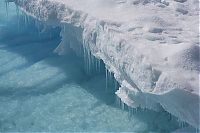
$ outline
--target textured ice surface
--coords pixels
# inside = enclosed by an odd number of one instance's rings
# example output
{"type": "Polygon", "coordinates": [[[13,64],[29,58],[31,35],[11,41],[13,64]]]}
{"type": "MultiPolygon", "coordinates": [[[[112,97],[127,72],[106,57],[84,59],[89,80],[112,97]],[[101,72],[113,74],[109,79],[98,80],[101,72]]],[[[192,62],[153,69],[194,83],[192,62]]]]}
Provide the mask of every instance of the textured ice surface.
{"type": "Polygon", "coordinates": [[[27,13],[32,15],[40,20],[52,25],[60,25],[62,28],[62,36],[63,40],[55,51],[61,54],[67,52],[68,46],[74,46],[69,39],[66,39],[70,32],[75,34],[69,36],[81,44],[94,55],[104,61],[108,70],[114,73],[115,77],[121,85],[119,89],[116,93],[124,103],[132,107],[136,107],[149,108],[154,110],[158,110],[160,105],[168,112],[178,117],[181,121],[185,121],[197,128],[199,127],[199,52],[198,15],[199,9],[197,0],[111,0],[34,0],[17,0],[16,3],[27,13]],[[65,32],[64,27],[69,30],[65,32]],[[74,28],[69,29],[70,26],[74,28]]]}
{"type": "MultiPolygon", "coordinates": [[[[115,77],[119,82],[121,86],[116,93],[126,104],[132,107],[139,107],[160,110],[162,106],[165,110],[178,117],[181,121],[185,121],[198,129],[199,123],[199,112],[198,75],[199,69],[198,65],[199,61],[198,50],[199,52],[197,27],[198,25],[198,1],[152,1],[107,1],[103,0],[93,1],[89,0],[81,1],[76,1],[68,0],[64,1],[46,0],[31,0],[27,1],[17,0],[22,9],[27,13],[53,26],[60,26],[61,30],[62,41],[55,51],[60,54],[67,54],[69,47],[82,56],[91,51],[93,55],[103,60],[108,70],[113,72],[115,77]],[[79,53],[79,46],[84,46],[85,53],[79,53]]],[[[12,41],[24,44],[31,44],[35,46],[37,52],[32,56],[32,50],[22,46],[17,48],[8,57],[2,58],[2,62],[8,64],[8,67],[2,63],[2,95],[12,95],[21,96],[30,94],[37,95],[38,93],[45,94],[54,90],[54,86],[61,85],[59,88],[71,88],[64,84],[68,78],[68,74],[72,76],[69,80],[74,81],[82,79],[81,72],[73,66],[78,66],[77,64],[70,66],[65,66],[66,64],[58,64],[65,67],[69,68],[73,67],[72,71],[78,71],[77,76],[70,72],[66,72],[66,76],[60,69],[44,69],[45,74],[41,74],[43,67],[48,68],[47,62],[55,62],[51,64],[57,64],[57,61],[67,62],[67,56],[60,59],[55,58],[47,59],[42,59],[53,54],[48,51],[52,51],[55,47],[46,48],[45,44],[49,45],[48,40],[51,35],[47,34],[46,39],[38,39],[35,35],[25,37],[21,35],[15,39],[9,40],[17,35],[14,34],[7,39],[11,42],[8,44],[13,44],[12,41]],[[25,53],[27,58],[18,56],[18,53],[25,53]],[[25,63],[29,57],[32,62],[25,63]],[[41,46],[36,40],[43,41],[41,46]],[[33,80],[25,80],[29,78],[33,78],[33,80]],[[41,70],[37,70],[41,66],[41,70]],[[14,72],[10,70],[18,70],[14,72]],[[39,81],[47,81],[45,83],[39,81]],[[9,81],[4,79],[10,79],[9,81]]],[[[139,122],[137,122],[138,129],[131,126],[131,131],[139,130],[158,130],[163,132],[171,129],[167,127],[163,128],[164,125],[175,128],[165,121],[167,117],[157,119],[156,115],[163,116],[158,113],[153,115],[147,111],[148,117],[142,113],[139,122]],[[146,129],[145,123],[139,126],[143,121],[148,125],[146,129]],[[149,115],[153,116],[148,119],[149,115]]],[[[7,129],[10,127],[14,130],[17,124],[12,118],[13,114],[3,119],[8,122],[4,125],[2,129],[7,129]],[[7,120],[10,116],[11,121],[7,120]]],[[[129,129],[129,124],[126,123],[126,119],[119,117],[119,119],[125,120],[126,126],[112,119],[115,125],[124,126],[117,128],[110,128],[110,131],[114,129],[120,131],[125,131],[129,129]]],[[[91,67],[92,59],[87,57],[88,62],[85,66],[91,67]]],[[[43,106],[47,111],[49,106],[45,103],[38,109],[38,113],[43,106]]],[[[104,123],[106,127],[105,130],[109,132],[109,128],[110,121],[109,124],[104,123]]],[[[91,80],[90,86],[96,85],[96,81],[91,80]]],[[[25,17],[23,22],[27,22],[30,17],[25,17]]],[[[0,47],[4,48],[8,45],[3,43],[0,47]]],[[[7,98],[3,103],[9,104],[7,98]]],[[[95,97],[105,97],[100,95],[95,95],[95,97]]],[[[109,106],[108,110],[115,112],[109,106]]],[[[83,130],[79,124],[78,130],[83,130]]],[[[108,99],[114,94],[109,94],[108,99]]],[[[38,26],[39,21],[34,25],[38,26]]],[[[3,49],[2,53],[7,54],[3,49]]],[[[41,34],[43,30],[37,32],[41,34]]],[[[3,40],[7,37],[3,35],[3,40]]],[[[76,102],[76,97],[72,100],[76,102]]],[[[52,45],[56,43],[51,41],[52,45]]],[[[62,126],[62,123],[57,124],[62,126]]],[[[35,128],[39,127],[36,124],[35,128]]],[[[125,115],[118,115],[123,117],[125,115]]],[[[46,29],[45,27],[40,29],[46,29]]],[[[13,31],[17,30],[13,28],[13,31]]]]}
{"type": "MultiPolygon", "coordinates": [[[[156,112],[138,109],[137,113],[133,114],[126,109],[124,110],[120,109],[115,103],[115,90],[110,87],[108,83],[106,89],[106,82],[105,73],[94,74],[86,75],[89,73],[85,71],[83,58],[79,58],[72,53],[62,56],[52,53],[59,43],[61,38],[59,37],[60,27],[46,27],[36,20],[26,17],[20,13],[18,17],[10,17],[14,14],[9,11],[7,19],[0,17],[0,21],[2,25],[0,28],[0,98],[0,132],[14,132],[53,131],[57,132],[64,131],[85,131],[89,132],[98,131],[118,131],[147,132],[151,131],[162,132],[167,132],[172,131],[180,127],[176,120],[166,112],[156,112]],[[28,18],[28,22],[24,21],[28,18]]],[[[111,77],[111,73],[106,72],[107,78],[111,77]]],[[[13,9],[13,4],[11,4],[8,10],[13,9]]],[[[1,2],[0,4],[0,12],[3,8],[1,2]]],[[[91,69],[95,66],[90,65],[91,69]]],[[[111,80],[106,81],[111,82],[111,80]]]]}

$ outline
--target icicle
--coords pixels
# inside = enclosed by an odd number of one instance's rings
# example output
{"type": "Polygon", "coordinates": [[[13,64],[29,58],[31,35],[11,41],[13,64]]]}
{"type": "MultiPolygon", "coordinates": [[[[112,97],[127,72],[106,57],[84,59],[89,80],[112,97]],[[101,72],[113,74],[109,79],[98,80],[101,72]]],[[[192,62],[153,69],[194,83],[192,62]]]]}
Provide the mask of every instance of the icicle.
{"type": "Polygon", "coordinates": [[[84,63],[84,67],[87,72],[86,67],[86,53],[84,43],[83,46],[83,53],[84,63]]]}
{"type": "Polygon", "coordinates": [[[26,19],[26,15],[23,11],[23,23],[25,27],[27,26],[26,19]]]}
{"type": "Polygon", "coordinates": [[[23,22],[25,22],[25,26],[28,27],[27,15],[24,13],[24,17],[25,21],[23,22]]]}
{"type": "Polygon", "coordinates": [[[90,51],[88,50],[87,46],[83,45],[84,49],[83,47],[84,53],[84,59],[85,69],[87,74],[91,74],[92,67],[91,64],[91,57],[92,59],[90,51]]]}
{"type": "Polygon", "coordinates": [[[133,113],[132,110],[132,108],[130,107],[128,107],[128,113],[129,117],[131,117],[133,113]]]}
{"type": "Polygon", "coordinates": [[[16,8],[17,18],[17,29],[19,32],[20,28],[20,15],[19,8],[16,4],[16,8]]]}
{"type": "Polygon", "coordinates": [[[30,23],[30,18],[27,14],[27,20],[29,26],[30,23]]]}
{"type": "Polygon", "coordinates": [[[91,70],[91,64],[90,55],[90,51],[88,49],[87,51],[88,57],[87,55],[88,61],[88,74],[90,74],[91,70]]]}
{"type": "Polygon", "coordinates": [[[40,35],[40,24],[38,20],[35,20],[35,26],[37,30],[37,33],[40,39],[41,36],[40,35]]]}
{"type": "Polygon", "coordinates": [[[98,69],[100,73],[101,70],[101,60],[99,58],[98,63],[98,69]]]}
{"type": "Polygon", "coordinates": [[[88,57],[87,52],[88,54],[86,46],[84,47],[85,51],[85,65],[86,73],[88,73],[88,58],[87,55],[88,57]]]}
{"type": "Polygon", "coordinates": [[[18,5],[16,5],[16,9],[17,17],[19,17],[19,9],[18,5]]]}
{"type": "Polygon", "coordinates": [[[83,43],[83,52],[84,64],[84,68],[87,73],[86,66],[86,56],[85,45],[83,43]]]}
{"type": "Polygon", "coordinates": [[[110,71],[108,71],[108,81],[107,84],[108,82],[108,87],[110,87],[110,71]]]}
{"type": "Polygon", "coordinates": [[[116,104],[119,108],[121,106],[120,103],[121,105],[121,100],[116,94],[116,104]]]}
{"type": "Polygon", "coordinates": [[[92,74],[94,70],[93,59],[92,53],[90,51],[90,67],[91,71],[90,69],[90,74],[92,74]]]}
{"type": "Polygon", "coordinates": [[[108,71],[105,67],[105,71],[106,81],[106,91],[108,87],[108,71]]]}
{"type": "Polygon", "coordinates": [[[96,62],[96,69],[97,73],[100,73],[99,67],[99,63],[100,59],[97,59],[96,62]]]}
{"type": "Polygon", "coordinates": [[[98,59],[94,57],[94,61],[95,73],[98,73],[98,70],[97,65],[98,67],[97,63],[98,59]]]}
{"type": "Polygon", "coordinates": [[[94,61],[95,60],[94,57],[91,52],[88,53],[90,53],[89,57],[90,55],[90,74],[94,73],[95,72],[95,68],[94,61]]]}
{"type": "Polygon", "coordinates": [[[96,69],[97,71],[96,66],[96,59],[93,55],[92,58],[93,70],[95,74],[97,72],[96,69]]]}
{"type": "MultiPolygon", "coordinates": [[[[113,73],[109,74],[111,75],[111,82],[113,88],[114,82],[114,77],[113,73]]],[[[114,87],[113,89],[115,89],[114,87]]]]}
{"type": "Polygon", "coordinates": [[[121,100],[121,105],[123,111],[125,109],[125,105],[121,100]]]}
{"type": "Polygon", "coordinates": [[[8,18],[8,10],[9,2],[5,1],[6,9],[6,14],[8,18]]]}
{"type": "Polygon", "coordinates": [[[114,77],[114,73],[111,73],[112,80],[111,81],[113,90],[117,90],[115,88],[115,81],[116,81],[114,77]]]}
{"type": "Polygon", "coordinates": [[[64,33],[66,33],[66,27],[64,23],[63,28],[64,33]]]}

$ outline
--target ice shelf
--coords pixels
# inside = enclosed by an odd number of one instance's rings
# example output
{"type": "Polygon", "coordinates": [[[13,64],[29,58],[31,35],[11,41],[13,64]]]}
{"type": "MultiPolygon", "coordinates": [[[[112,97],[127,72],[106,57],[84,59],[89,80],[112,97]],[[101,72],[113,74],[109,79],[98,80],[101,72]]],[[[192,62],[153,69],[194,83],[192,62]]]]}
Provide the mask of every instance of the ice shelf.
{"type": "MultiPolygon", "coordinates": [[[[44,22],[48,25],[59,26],[62,28],[61,34],[62,40],[60,44],[54,51],[59,54],[63,54],[67,53],[69,47],[74,49],[78,55],[83,56],[91,54],[104,62],[108,71],[114,73],[114,77],[120,84],[120,88],[116,91],[116,95],[126,104],[131,107],[137,107],[146,108],[154,110],[164,109],[171,114],[177,117],[182,121],[186,122],[196,128],[199,128],[199,41],[198,26],[199,8],[198,0],[15,0],[15,3],[25,12],[29,15],[39,20],[44,22]],[[78,50],[81,44],[84,49],[84,53],[80,54],[78,50]]],[[[86,56],[87,64],[87,70],[90,71],[90,65],[94,63],[90,56],[86,56]]],[[[94,62],[98,71],[98,62],[94,62]]]]}

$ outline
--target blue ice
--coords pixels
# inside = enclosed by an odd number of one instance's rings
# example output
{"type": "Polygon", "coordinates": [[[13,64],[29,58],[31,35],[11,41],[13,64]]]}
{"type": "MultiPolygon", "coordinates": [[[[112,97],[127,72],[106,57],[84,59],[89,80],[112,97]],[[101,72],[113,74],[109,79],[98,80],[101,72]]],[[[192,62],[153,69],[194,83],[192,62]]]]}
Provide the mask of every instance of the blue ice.
{"type": "MultiPolygon", "coordinates": [[[[59,56],[53,53],[53,51],[57,46],[61,39],[59,35],[60,31],[59,27],[54,28],[48,27],[46,31],[42,33],[38,33],[38,26],[35,26],[36,19],[30,18],[28,25],[23,20],[23,13],[17,14],[16,8],[14,4],[10,4],[8,8],[8,16],[6,13],[5,5],[1,0],[0,5],[0,132],[11,131],[19,132],[48,131],[60,131],[81,131],[90,132],[94,131],[103,132],[109,131],[116,132],[148,132],[152,131],[157,132],[169,132],[179,127],[178,126],[177,122],[170,117],[168,113],[162,112],[158,113],[146,110],[139,110],[137,113],[130,116],[130,112],[123,110],[116,105],[116,95],[115,97],[113,86],[106,85],[105,71],[103,72],[91,75],[87,75],[83,66],[84,60],[78,57],[74,54],[59,56]],[[112,91],[105,91],[109,89],[112,91]]],[[[41,22],[41,27],[44,26],[41,22]]]]}

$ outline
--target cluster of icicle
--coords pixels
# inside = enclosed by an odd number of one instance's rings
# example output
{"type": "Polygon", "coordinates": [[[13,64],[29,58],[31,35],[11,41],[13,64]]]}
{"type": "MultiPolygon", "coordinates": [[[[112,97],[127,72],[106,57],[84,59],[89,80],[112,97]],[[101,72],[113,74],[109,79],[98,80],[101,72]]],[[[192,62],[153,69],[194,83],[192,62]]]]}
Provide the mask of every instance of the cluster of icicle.
{"type": "MultiPolygon", "coordinates": [[[[118,93],[120,89],[121,88],[126,87],[128,86],[123,86],[123,82],[130,81],[127,79],[125,79],[122,81],[121,82],[119,78],[120,76],[116,74],[122,73],[124,72],[116,72],[115,67],[117,68],[121,68],[118,66],[116,66],[112,68],[110,68],[111,66],[108,67],[107,64],[111,64],[104,61],[107,61],[104,59],[109,57],[102,57],[106,55],[99,55],[100,47],[96,52],[95,50],[97,49],[94,49],[99,47],[95,45],[100,45],[98,41],[98,37],[102,34],[100,32],[105,32],[105,30],[106,29],[104,23],[100,22],[97,22],[101,24],[94,24],[90,29],[86,29],[86,27],[81,34],[82,34],[81,42],[79,43],[82,43],[83,53],[85,69],[88,74],[92,73],[93,72],[101,72],[102,66],[101,64],[103,60],[106,65],[105,69],[106,81],[106,87],[107,89],[110,83],[113,79],[112,78],[118,81],[120,81],[121,87],[120,87],[116,85],[116,86],[119,87],[118,93]],[[99,32],[97,35],[96,31],[98,31],[99,32]],[[91,28],[91,31],[87,31],[90,30],[91,28]],[[115,75],[111,74],[114,73],[115,75]]],[[[120,99],[117,97],[118,104],[124,109],[126,108],[123,99],[120,99]]],[[[40,21],[37,21],[36,19],[35,24],[38,28],[39,33],[43,30],[40,30],[40,21]]],[[[136,87],[128,87],[134,89],[136,94],[135,94],[136,96],[138,92],[139,94],[141,90],[136,87]]],[[[137,109],[141,107],[136,106],[135,109],[132,109],[132,106],[127,106],[128,110],[133,110],[137,112],[137,109]]],[[[28,23],[29,19],[30,18],[26,15],[24,15],[23,14],[25,23],[28,23]]],[[[22,6],[25,1],[23,0],[17,0],[17,3],[22,3],[22,6]]],[[[146,106],[146,107],[155,109],[154,106],[150,107],[146,106]]],[[[64,37],[65,39],[66,35],[61,35],[63,39],[64,37]]],[[[6,3],[7,9],[9,0],[6,3]]],[[[180,125],[183,125],[182,122],[180,121],[180,125]]],[[[66,29],[66,27],[61,28],[64,29],[66,29]]],[[[62,45],[67,45],[63,42],[64,44],[62,45]]],[[[78,26],[83,27],[85,26],[80,26],[80,25],[78,26]]],[[[131,102],[130,105],[133,105],[131,102]]],[[[120,64],[116,64],[114,65],[118,65],[120,64]]],[[[144,109],[146,108],[142,108],[140,109],[144,109]]],[[[131,81],[129,84],[132,83],[131,81]]],[[[65,30],[62,31],[65,32],[65,30]]],[[[109,60],[112,61],[112,59],[109,60]]],[[[125,75],[124,79],[126,77],[125,75]]],[[[126,104],[128,104],[127,101],[126,104]]],[[[122,97],[125,98],[127,97],[122,97]]],[[[132,112],[134,111],[129,111],[132,112]]]]}

